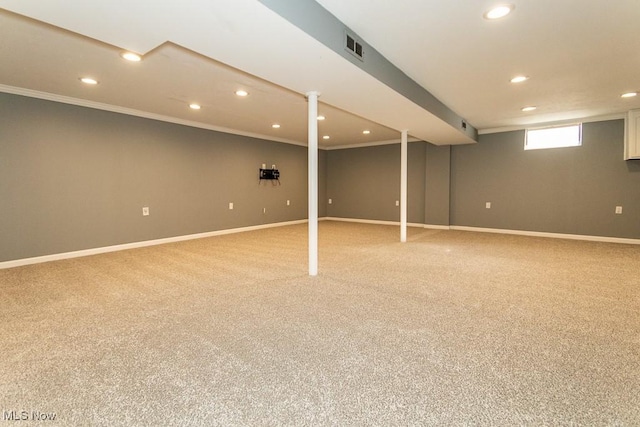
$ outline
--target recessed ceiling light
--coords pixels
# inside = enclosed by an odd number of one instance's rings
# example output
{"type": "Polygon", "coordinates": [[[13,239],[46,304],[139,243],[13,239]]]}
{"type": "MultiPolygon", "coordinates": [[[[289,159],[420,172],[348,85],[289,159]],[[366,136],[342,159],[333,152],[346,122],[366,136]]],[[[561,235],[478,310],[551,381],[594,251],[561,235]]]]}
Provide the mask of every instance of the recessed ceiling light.
{"type": "Polygon", "coordinates": [[[128,61],[134,62],[138,62],[141,61],[141,56],[135,53],[131,52],[123,52],[121,55],[122,58],[128,61]]]}
{"type": "Polygon", "coordinates": [[[236,95],[240,97],[244,97],[248,96],[249,93],[247,91],[243,90],[237,90],[235,93],[236,95]]]}
{"type": "Polygon", "coordinates": [[[200,105],[195,103],[192,103],[188,106],[192,109],[197,110],[201,109],[201,106],[200,105]]]}
{"type": "Polygon", "coordinates": [[[272,128],[277,129],[281,127],[280,124],[274,124],[273,123],[272,128]]]}
{"type": "Polygon", "coordinates": [[[326,140],[330,139],[330,136],[328,135],[326,135],[322,137],[324,138],[322,139],[326,140]]]}
{"type": "Polygon", "coordinates": [[[515,77],[510,80],[511,83],[520,83],[525,81],[529,79],[529,78],[530,77],[521,75],[515,77]]]}
{"type": "Polygon", "coordinates": [[[321,120],[319,121],[325,120],[325,116],[321,115],[320,114],[317,118],[317,120],[321,120]]]}
{"type": "Polygon", "coordinates": [[[98,83],[98,81],[92,78],[88,77],[84,77],[80,78],[81,83],[82,82],[89,85],[97,85],[98,83]]]}
{"type": "Polygon", "coordinates": [[[621,95],[622,98],[629,98],[637,96],[639,94],[636,92],[629,92],[621,95]]]}
{"type": "Polygon", "coordinates": [[[538,108],[535,106],[527,106],[522,108],[521,111],[526,112],[528,112],[536,110],[538,108]]]}
{"type": "Polygon", "coordinates": [[[372,132],[369,130],[364,130],[362,133],[366,135],[370,134],[372,132]]]}
{"type": "Polygon", "coordinates": [[[501,18],[507,15],[512,12],[515,7],[513,4],[503,4],[494,7],[488,11],[483,15],[484,19],[493,20],[501,18]]]}

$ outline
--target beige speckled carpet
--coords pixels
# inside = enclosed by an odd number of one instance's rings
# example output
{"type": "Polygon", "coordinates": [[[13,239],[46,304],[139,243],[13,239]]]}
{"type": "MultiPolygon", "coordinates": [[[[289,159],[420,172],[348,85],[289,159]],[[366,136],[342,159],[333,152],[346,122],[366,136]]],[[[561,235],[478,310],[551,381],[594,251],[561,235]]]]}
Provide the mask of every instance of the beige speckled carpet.
{"type": "Polygon", "coordinates": [[[306,225],[289,226],[10,269],[0,271],[0,425],[185,425],[253,426],[566,425],[640,425],[640,246],[634,246],[452,231],[409,229],[409,242],[400,245],[398,227],[327,222],[320,223],[320,276],[313,278],[307,276],[306,225]],[[35,421],[42,414],[56,416],[54,421],[35,421]],[[14,423],[8,419],[23,417],[25,422],[14,423]]]}

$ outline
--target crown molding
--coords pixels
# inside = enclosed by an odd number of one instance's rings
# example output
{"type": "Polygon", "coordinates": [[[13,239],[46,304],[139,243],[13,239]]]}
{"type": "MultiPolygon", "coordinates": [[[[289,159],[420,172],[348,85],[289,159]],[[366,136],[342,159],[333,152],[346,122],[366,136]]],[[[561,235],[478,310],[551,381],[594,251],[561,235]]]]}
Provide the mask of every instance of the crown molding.
{"type": "MultiPolygon", "coordinates": [[[[307,147],[308,143],[304,142],[249,132],[218,126],[211,125],[195,121],[187,120],[169,116],[93,101],[65,96],[57,94],[29,89],[0,84],[0,92],[62,103],[82,107],[95,109],[154,120],[214,131],[218,132],[283,143],[307,147]]],[[[331,150],[395,144],[400,143],[400,139],[396,140],[390,140],[364,143],[348,144],[334,146],[320,145],[319,148],[325,150],[331,150]]],[[[420,141],[419,139],[411,137],[407,142],[415,142],[420,141]]]]}
{"type": "Polygon", "coordinates": [[[281,138],[223,127],[211,125],[195,121],[187,120],[182,119],[114,105],[60,95],[56,94],[0,84],[0,92],[40,99],[100,110],[166,122],[230,134],[271,141],[303,146],[307,146],[307,144],[299,141],[281,138]]]}
{"type": "Polygon", "coordinates": [[[528,124],[482,129],[478,130],[479,135],[505,132],[523,130],[542,127],[559,125],[581,123],[585,123],[611,120],[624,119],[626,113],[617,113],[569,119],[556,121],[540,122],[528,124]]]}
{"type": "MultiPolygon", "coordinates": [[[[328,151],[333,150],[359,148],[375,146],[398,144],[402,143],[400,139],[392,139],[394,140],[389,140],[370,142],[364,143],[348,144],[332,146],[323,146],[319,148],[321,148],[328,151]]],[[[408,142],[421,142],[423,141],[417,138],[411,137],[408,138],[408,142]]]]}

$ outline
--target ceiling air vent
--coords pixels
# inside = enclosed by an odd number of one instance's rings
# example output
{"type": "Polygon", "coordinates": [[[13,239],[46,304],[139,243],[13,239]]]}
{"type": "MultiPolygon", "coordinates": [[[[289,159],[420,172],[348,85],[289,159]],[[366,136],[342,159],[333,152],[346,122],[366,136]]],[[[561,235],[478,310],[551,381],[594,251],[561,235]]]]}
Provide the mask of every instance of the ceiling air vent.
{"type": "Polygon", "coordinates": [[[363,46],[361,42],[352,34],[345,32],[345,49],[359,59],[363,60],[364,51],[363,50],[363,46]]]}

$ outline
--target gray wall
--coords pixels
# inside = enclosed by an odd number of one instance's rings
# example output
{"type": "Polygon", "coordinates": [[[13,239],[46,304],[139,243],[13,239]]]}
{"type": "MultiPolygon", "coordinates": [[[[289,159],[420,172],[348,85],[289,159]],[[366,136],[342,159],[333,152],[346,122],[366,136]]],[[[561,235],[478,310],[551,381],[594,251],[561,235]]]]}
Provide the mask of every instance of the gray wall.
{"type": "Polygon", "coordinates": [[[425,183],[425,214],[424,223],[428,225],[435,225],[448,226],[450,214],[450,160],[451,146],[437,146],[430,144],[426,144],[425,183]]]}
{"type": "MultiPolygon", "coordinates": [[[[327,198],[331,198],[333,203],[327,206],[327,216],[334,217],[390,221],[399,221],[399,208],[394,204],[400,197],[400,144],[385,145],[327,151],[327,198]]],[[[423,223],[424,219],[425,169],[425,156],[426,144],[422,142],[408,143],[408,222],[423,223]]]]}
{"type": "MultiPolygon", "coordinates": [[[[445,147],[439,147],[424,143],[410,143],[409,162],[409,222],[437,225],[447,225],[640,239],[640,161],[623,161],[624,120],[611,120],[583,124],[583,145],[579,147],[524,151],[524,131],[480,135],[479,144],[445,147]],[[623,206],[623,215],[614,214],[617,205],[623,206]],[[491,210],[485,208],[485,202],[492,202],[491,210]]],[[[327,208],[327,216],[376,220],[399,221],[399,210],[394,203],[399,197],[399,144],[383,146],[328,151],[327,195],[335,202],[327,208]]]]}
{"type": "MultiPolygon", "coordinates": [[[[237,136],[107,112],[0,93],[0,262],[4,261],[203,232],[302,219],[307,218],[307,149],[297,146],[237,136]],[[257,174],[261,163],[276,164],[282,173],[281,187],[258,181],[257,174]],[[141,208],[149,205],[152,215],[143,218],[141,208]],[[228,210],[228,202],[234,202],[235,210],[228,210]]],[[[640,239],[640,161],[622,161],[624,126],[622,119],[584,124],[582,147],[527,151],[523,149],[524,131],[482,135],[478,144],[440,148],[424,142],[409,143],[408,222],[632,238],[640,239]],[[623,215],[614,214],[615,205],[623,205],[623,215]],[[492,209],[484,209],[487,201],[492,203],[492,209]]],[[[319,216],[398,221],[400,144],[319,152],[319,216]]]]}
{"type": "Polygon", "coordinates": [[[327,178],[326,180],[327,172],[327,151],[323,150],[319,150],[318,155],[318,180],[319,178],[318,187],[318,216],[321,218],[327,216],[327,178]]]}
{"type": "MultiPolygon", "coordinates": [[[[44,255],[232,228],[303,219],[307,218],[307,151],[305,147],[248,138],[102,111],[7,94],[0,94],[0,262],[44,255]],[[269,182],[258,183],[258,169],[262,163],[277,165],[281,172],[281,186],[274,186],[269,182]],[[142,206],[150,207],[151,216],[142,217],[142,206]],[[234,202],[235,210],[228,210],[228,202],[234,202]]],[[[326,155],[320,153],[321,174],[326,168],[326,155]]],[[[320,191],[326,193],[325,178],[320,176],[320,191]]]]}
{"type": "Polygon", "coordinates": [[[479,144],[452,147],[451,164],[451,225],[615,237],[640,238],[640,161],[623,161],[624,120],[584,123],[582,147],[524,151],[524,131],[480,135],[479,144]],[[614,214],[616,204],[623,206],[623,215],[614,214]],[[491,209],[484,208],[487,201],[492,203],[491,209]]]}

